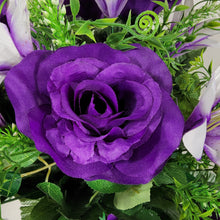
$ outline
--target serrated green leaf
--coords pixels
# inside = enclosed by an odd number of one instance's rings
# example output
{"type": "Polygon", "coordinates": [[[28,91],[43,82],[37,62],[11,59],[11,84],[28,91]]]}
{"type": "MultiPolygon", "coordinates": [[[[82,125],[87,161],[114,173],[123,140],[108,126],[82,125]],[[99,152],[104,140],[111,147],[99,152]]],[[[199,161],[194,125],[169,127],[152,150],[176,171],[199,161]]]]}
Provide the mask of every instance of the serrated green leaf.
{"type": "Polygon", "coordinates": [[[20,175],[16,173],[9,172],[7,173],[0,173],[1,178],[0,193],[1,196],[10,197],[14,195],[18,192],[19,188],[20,188],[22,179],[20,175]]]}
{"type": "Polygon", "coordinates": [[[32,148],[24,148],[21,146],[14,147],[16,146],[10,146],[6,148],[5,147],[4,151],[13,162],[18,164],[21,167],[26,167],[34,163],[37,159],[40,153],[40,152],[35,149],[34,147],[32,148]]]}
{"type": "Polygon", "coordinates": [[[186,5],[177,5],[175,9],[175,11],[183,11],[189,9],[190,7],[186,5]]]}
{"type": "Polygon", "coordinates": [[[73,17],[76,17],[79,12],[80,8],[80,4],[79,0],[70,0],[70,6],[73,17]]]}
{"type": "Polygon", "coordinates": [[[64,200],[63,193],[61,191],[60,187],[52,183],[48,182],[45,182],[37,184],[37,187],[43,192],[56,202],[57,204],[62,205],[63,203],[63,198],[64,200]]]}
{"type": "Polygon", "coordinates": [[[40,201],[33,209],[31,213],[31,220],[45,220],[43,219],[50,220],[55,220],[59,218],[60,217],[60,213],[56,210],[58,210],[58,207],[56,203],[49,199],[45,197],[41,200],[40,201]]]}
{"type": "Polygon", "coordinates": [[[187,179],[186,174],[183,168],[178,165],[175,163],[168,163],[165,167],[164,169],[167,174],[174,179],[174,178],[179,182],[183,184],[186,184],[187,183],[187,179]]]}
{"type": "Polygon", "coordinates": [[[115,193],[114,202],[115,207],[118,209],[123,210],[130,209],[140,204],[142,204],[150,201],[150,191],[152,186],[152,182],[149,182],[149,183],[142,185],[133,186],[130,188],[122,192],[115,193]]]}
{"type": "Polygon", "coordinates": [[[90,188],[92,188],[94,190],[98,191],[102,193],[106,193],[108,194],[112,193],[119,192],[123,191],[129,188],[131,186],[129,185],[124,185],[113,183],[109,181],[105,180],[96,180],[92,181],[86,181],[86,182],[90,188]]]}
{"type": "Polygon", "coordinates": [[[118,33],[113,33],[108,36],[106,42],[106,43],[110,45],[111,44],[115,44],[121,41],[125,37],[126,33],[122,32],[116,32],[118,33]]]}
{"type": "Polygon", "coordinates": [[[39,198],[38,200],[28,199],[23,199],[19,200],[21,201],[21,206],[20,208],[21,212],[21,216],[22,220],[31,220],[31,213],[33,209],[39,201],[39,198]]]}
{"type": "Polygon", "coordinates": [[[87,36],[95,42],[96,42],[93,32],[89,29],[89,21],[85,22],[76,32],[75,35],[85,35],[87,36]]]}
{"type": "Polygon", "coordinates": [[[158,185],[167,184],[172,184],[173,182],[172,176],[171,178],[166,172],[163,171],[161,172],[155,177],[154,177],[153,181],[158,185]]]}

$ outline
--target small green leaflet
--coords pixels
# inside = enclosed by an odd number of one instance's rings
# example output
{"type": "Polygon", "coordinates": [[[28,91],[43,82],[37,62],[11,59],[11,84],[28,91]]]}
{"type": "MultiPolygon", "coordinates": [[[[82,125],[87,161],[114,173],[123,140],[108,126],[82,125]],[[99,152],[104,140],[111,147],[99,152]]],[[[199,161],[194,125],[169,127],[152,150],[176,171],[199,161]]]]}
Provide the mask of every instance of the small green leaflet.
{"type": "Polygon", "coordinates": [[[0,192],[0,196],[10,197],[16,194],[18,191],[21,185],[21,180],[22,180],[20,175],[16,173],[11,172],[5,173],[1,172],[0,175],[0,192]]]}
{"type": "Polygon", "coordinates": [[[63,200],[64,198],[62,193],[60,187],[52,183],[48,182],[45,182],[37,184],[37,187],[43,192],[56,202],[57,204],[61,205],[63,204],[63,200]]]}
{"type": "Polygon", "coordinates": [[[140,204],[142,204],[150,201],[150,191],[153,184],[151,182],[148,183],[143,185],[133,186],[125,191],[121,192],[115,193],[114,202],[114,204],[117,209],[124,210],[130,209],[140,204]]]}

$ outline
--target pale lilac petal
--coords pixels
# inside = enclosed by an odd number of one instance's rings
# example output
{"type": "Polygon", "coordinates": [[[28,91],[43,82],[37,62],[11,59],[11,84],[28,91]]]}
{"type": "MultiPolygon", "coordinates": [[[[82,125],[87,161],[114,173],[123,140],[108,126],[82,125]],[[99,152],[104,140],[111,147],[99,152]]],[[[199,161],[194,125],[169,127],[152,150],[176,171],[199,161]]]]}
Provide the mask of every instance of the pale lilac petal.
{"type": "Polygon", "coordinates": [[[207,120],[205,120],[202,124],[195,128],[184,134],[183,138],[183,142],[188,151],[198,160],[201,159],[203,151],[206,136],[207,124],[207,120]]]}
{"type": "Polygon", "coordinates": [[[18,50],[22,56],[25,56],[32,51],[33,51],[33,47],[31,37],[30,26],[29,13],[27,9],[27,4],[26,0],[8,0],[8,5],[6,13],[8,25],[9,25],[11,34],[14,42],[18,50]]]}
{"type": "Polygon", "coordinates": [[[15,46],[8,29],[6,25],[2,23],[0,23],[0,34],[1,32],[0,39],[0,70],[5,70],[9,69],[13,66],[20,62],[22,59],[22,58],[19,53],[15,46]]]}
{"type": "Polygon", "coordinates": [[[219,101],[220,95],[220,66],[213,74],[211,79],[207,87],[203,93],[198,104],[195,108],[194,110],[185,124],[185,132],[183,136],[183,142],[187,150],[197,159],[201,159],[202,154],[206,140],[207,132],[207,124],[210,118],[211,111],[215,104],[219,101]]]}
{"type": "Polygon", "coordinates": [[[204,149],[207,155],[213,162],[219,166],[220,166],[220,148],[218,149],[214,149],[211,147],[207,145],[205,145],[204,149]]]}
{"type": "Polygon", "coordinates": [[[119,15],[125,6],[128,0],[95,0],[98,6],[103,13],[108,17],[115,17],[119,16],[119,15]]]}
{"type": "Polygon", "coordinates": [[[3,82],[6,75],[1,73],[4,71],[0,71],[0,84],[3,82]]]}

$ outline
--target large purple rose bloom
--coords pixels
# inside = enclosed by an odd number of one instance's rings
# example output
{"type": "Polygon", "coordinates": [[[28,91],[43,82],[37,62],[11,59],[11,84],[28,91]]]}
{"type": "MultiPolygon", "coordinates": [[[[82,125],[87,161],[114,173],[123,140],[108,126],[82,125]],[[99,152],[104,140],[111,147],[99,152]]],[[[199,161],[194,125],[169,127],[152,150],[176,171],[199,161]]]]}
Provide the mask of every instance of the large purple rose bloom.
{"type": "Polygon", "coordinates": [[[170,96],[172,88],[172,81],[171,76],[164,62],[150,49],[138,46],[132,50],[122,52],[111,48],[104,44],[91,44],[78,47],[71,47],[61,48],[55,52],[47,51],[36,51],[31,53],[20,63],[11,69],[6,78],[5,83],[7,92],[15,111],[17,125],[21,132],[33,139],[38,150],[49,154],[64,173],[70,176],[87,180],[103,179],[122,184],[144,184],[151,180],[162,168],[168,158],[178,146],[182,136],[184,123],[183,118],[178,108],[170,96]]]}

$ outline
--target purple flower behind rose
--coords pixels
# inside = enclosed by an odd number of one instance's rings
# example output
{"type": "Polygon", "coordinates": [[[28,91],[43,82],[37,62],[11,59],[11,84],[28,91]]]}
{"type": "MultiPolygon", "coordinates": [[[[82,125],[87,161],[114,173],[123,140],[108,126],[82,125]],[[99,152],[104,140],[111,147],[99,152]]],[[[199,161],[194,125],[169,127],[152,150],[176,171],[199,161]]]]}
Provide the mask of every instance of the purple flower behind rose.
{"type": "Polygon", "coordinates": [[[118,17],[128,1],[129,0],[95,0],[95,1],[102,12],[105,16],[110,17],[118,17]]]}
{"type": "Polygon", "coordinates": [[[64,47],[54,52],[50,51],[34,51],[26,57],[7,74],[5,85],[7,93],[15,111],[17,127],[27,136],[33,139],[38,150],[49,154],[64,173],[72,177],[88,180],[104,179],[121,184],[144,184],[150,181],[162,168],[169,157],[178,146],[182,137],[184,122],[181,112],[170,96],[172,88],[172,77],[164,62],[152,50],[136,45],[137,48],[129,51],[121,51],[115,50],[104,44],[90,44],[78,47],[64,47]]]}
{"type": "MultiPolygon", "coordinates": [[[[116,17],[120,15],[124,18],[126,19],[128,14],[131,9],[132,11],[132,15],[136,16],[142,12],[147,10],[151,10],[157,12],[155,13],[159,13],[162,9],[162,7],[155,3],[151,0],[80,0],[80,10],[79,15],[85,19],[97,19],[104,15],[108,17],[116,17]]],[[[174,4],[175,0],[168,0],[168,3],[170,7],[174,4]]],[[[64,0],[64,2],[67,6],[69,4],[69,0],[64,0]]],[[[181,1],[182,0],[178,0],[177,3],[178,5],[181,1]]],[[[158,1],[164,2],[164,0],[160,0],[158,1]]],[[[69,12],[70,14],[70,9],[69,12]]]]}
{"type": "Polygon", "coordinates": [[[6,123],[1,113],[0,114],[0,128],[4,126],[5,126],[6,123]]]}
{"type": "MultiPolygon", "coordinates": [[[[12,0],[6,2],[3,8],[2,13],[0,17],[0,33],[1,31],[0,40],[0,74],[6,73],[11,67],[20,62],[23,58],[25,56],[32,51],[33,51],[33,47],[31,38],[30,27],[29,16],[26,5],[26,0],[12,0]]],[[[4,0],[0,0],[0,4],[2,4],[4,0]]]]}
{"type": "MultiPolygon", "coordinates": [[[[131,9],[132,11],[132,15],[134,15],[136,16],[142,12],[147,10],[156,11],[154,12],[159,13],[163,8],[159,5],[155,3],[151,0],[128,0],[128,1],[121,15],[127,17],[128,14],[131,9]]],[[[168,0],[168,3],[170,7],[175,3],[175,0],[168,0]]],[[[182,0],[177,0],[177,4],[179,4],[181,1],[182,0]]],[[[160,0],[158,1],[165,2],[165,0],[164,0],[160,0]]]]}

